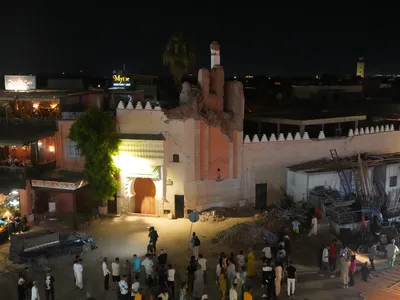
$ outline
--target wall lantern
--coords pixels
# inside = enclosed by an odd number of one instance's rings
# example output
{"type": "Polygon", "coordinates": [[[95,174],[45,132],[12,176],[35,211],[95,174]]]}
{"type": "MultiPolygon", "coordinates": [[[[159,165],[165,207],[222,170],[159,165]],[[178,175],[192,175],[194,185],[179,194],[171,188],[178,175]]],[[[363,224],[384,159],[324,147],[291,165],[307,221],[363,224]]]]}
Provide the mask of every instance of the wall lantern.
{"type": "Polygon", "coordinates": [[[53,153],[54,151],[55,153],[55,147],[53,146],[49,146],[49,152],[53,153]]]}
{"type": "Polygon", "coordinates": [[[166,185],[168,186],[172,186],[173,185],[173,181],[169,179],[166,181],[166,185]]]}

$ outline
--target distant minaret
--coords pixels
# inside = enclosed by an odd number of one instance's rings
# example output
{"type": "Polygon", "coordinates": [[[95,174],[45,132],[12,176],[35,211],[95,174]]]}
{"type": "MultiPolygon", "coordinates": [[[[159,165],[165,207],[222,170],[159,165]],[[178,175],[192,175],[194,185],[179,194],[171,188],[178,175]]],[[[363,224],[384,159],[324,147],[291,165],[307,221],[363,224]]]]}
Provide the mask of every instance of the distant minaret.
{"type": "Polygon", "coordinates": [[[214,41],[210,44],[211,58],[211,68],[212,70],[215,66],[219,66],[220,64],[220,46],[218,42],[214,41]]]}
{"type": "Polygon", "coordinates": [[[357,64],[356,76],[358,76],[362,78],[364,78],[365,72],[365,63],[363,59],[363,57],[359,57],[357,64]]]}

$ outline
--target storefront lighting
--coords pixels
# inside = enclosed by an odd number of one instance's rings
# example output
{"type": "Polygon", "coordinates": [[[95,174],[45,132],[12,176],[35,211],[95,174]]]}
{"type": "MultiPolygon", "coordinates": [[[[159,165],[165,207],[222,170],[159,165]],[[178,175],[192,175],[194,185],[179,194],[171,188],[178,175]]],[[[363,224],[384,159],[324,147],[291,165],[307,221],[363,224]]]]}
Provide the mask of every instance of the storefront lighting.
{"type": "Polygon", "coordinates": [[[52,103],[51,105],[50,103],[50,108],[53,109],[57,107],[59,105],[56,103],[52,103]]]}
{"type": "Polygon", "coordinates": [[[43,144],[41,140],[40,139],[37,143],[39,147],[42,147],[43,144]]]}
{"type": "Polygon", "coordinates": [[[27,146],[23,146],[23,150],[26,151],[27,151],[27,146]]]}
{"type": "Polygon", "coordinates": [[[13,195],[18,195],[19,193],[19,191],[18,190],[14,190],[10,193],[13,195]]]}
{"type": "Polygon", "coordinates": [[[55,147],[53,146],[49,146],[49,150],[52,154],[55,150],[55,147]]]}
{"type": "Polygon", "coordinates": [[[39,108],[40,103],[39,102],[35,102],[34,104],[33,102],[33,109],[35,109],[35,110],[39,108]]]}

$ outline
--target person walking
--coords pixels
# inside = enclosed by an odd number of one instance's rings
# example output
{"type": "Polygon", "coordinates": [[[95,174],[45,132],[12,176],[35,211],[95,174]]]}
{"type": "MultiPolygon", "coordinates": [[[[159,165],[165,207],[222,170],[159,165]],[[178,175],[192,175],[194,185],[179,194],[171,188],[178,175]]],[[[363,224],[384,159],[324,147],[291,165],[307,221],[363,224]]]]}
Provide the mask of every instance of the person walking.
{"type": "Polygon", "coordinates": [[[234,283],[229,292],[229,300],[238,300],[237,284],[235,283],[234,283]]]}
{"type": "Polygon", "coordinates": [[[117,289],[117,285],[121,279],[120,278],[120,270],[119,257],[115,258],[114,262],[112,262],[111,267],[112,283],[112,287],[115,291],[117,289]]]}
{"type": "Polygon", "coordinates": [[[252,293],[252,288],[253,287],[249,286],[244,294],[244,300],[253,300],[252,293]]]}
{"type": "Polygon", "coordinates": [[[318,223],[316,215],[314,214],[311,220],[311,228],[309,233],[308,236],[309,237],[317,235],[317,231],[318,223]]]}
{"type": "Polygon", "coordinates": [[[46,300],[50,300],[51,297],[51,300],[55,300],[54,295],[55,294],[54,289],[54,284],[55,280],[53,275],[52,277],[51,271],[49,271],[46,273],[45,280],[45,294],[46,300]]]}
{"type": "Polygon", "coordinates": [[[18,300],[25,300],[26,290],[26,282],[25,280],[22,272],[20,272],[18,278],[19,276],[17,283],[18,300]]]}
{"type": "Polygon", "coordinates": [[[33,285],[31,291],[31,300],[40,300],[39,292],[38,287],[38,283],[37,281],[33,281],[33,285]]]}
{"type": "Polygon", "coordinates": [[[224,269],[222,269],[218,279],[219,289],[221,293],[222,297],[222,299],[225,299],[227,290],[227,280],[225,276],[225,272],[224,269]]]}
{"type": "Polygon", "coordinates": [[[143,266],[145,271],[146,277],[146,283],[150,288],[153,284],[153,282],[155,278],[154,273],[155,270],[154,263],[150,258],[150,257],[147,253],[146,256],[141,265],[143,266]]]}
{"type": "Polygon", "coordinates": [[[206,272],[207,268],[206,264],[207,262],[206,258],[204,258],[203,254],[199,254],[198,264],[200,265],[202,270],[203,270],[204,276],[204,283],[207,284],[207,279],[206,272]]]}
{"type": "Polygon", "coordinates": [[[77,263],[74,264],[74,271],[76,279],[76,285],[81,291],[83,288],[83,270],[82,259],[78,259],[77,263]]]}
{"type": "Polygon", "coordinates": [[[266,242],[266,244],[262,251],[264,255],[263,256],[263,260],[267,262],[268,266],[270,264],[272,259],[272,255],[271,248],[269,242],[266,242]]]}
{"type": "Polygon", "coordinates": [[[179,300],[187,300],[186,296],[187,292],[188,286],[186,282],[182,282],[181,284],[180,293],[179,300]]]}
{"type": "Polygon", "coordinates": [[[131,298],[134,299],[134,298],[138,292],[140,287],[139,278],[140,277],[136,275],[138,274],[136,274],[133,280],[133,282],[131,288],[131,298]]]}
{"type": "Polygon", "coordinates": [[[240,271],[243,266],[244,268],[245,264],[245,258],[243,254],[243,250],[240,250],[239,255],[238,253],[236,258],[237,262],[237,271],[240,271]]]}
{"type": "Polygon", "coordinates": [[[388,244],[385,248],[387,252],[388,268],[392,268],[393,267],[395,263],[396,257],[399,253],[399,248],[395,245],[395,241],[396,240],[392,239],[390,244],[388,244]]]}
{"type": "Polygon", "coordinates": [[[194,256],[191,256],[191,258],[189,264],[187,268],[187,278],[188,290],[189,292],[193,292],[194,279],[194,275],[197,269],[197,262],[194,256]]]}
{"type": "Polygon", "coordinates": [[[321,261],[321,265],[320,276],[323,276],[323,273],[326,272],[330,273],[329,266],[329,253],[328,249],[326,245],[324,245],[322,253],[321,261]]]}
{"type": "Polygon", "coordinates": [[[295,293],[295,285],[297,277],[296,270],[296,269],[293,265],[291,260],[289,263],[289,265],[286,269],[287,285],[287,293],[289,298],[293,298],[295,293]]]}
{"type": "Polygon", "coordinates": [[[201,243],[199,238],[198,237],[195,232],[193,232],[191,242],[193,256],[194,256],[197,261],[199,258],[199,248],[201,243]]]}
{"type": "Polygon", "coordinates": [[[108,268],[107,259],[107,257],[104,257],[102,265],[102,269],[104,278],[104,290],[107,291],[108,291],[109,287],[109,276],[111,272],[110,271],[108,268]]]}

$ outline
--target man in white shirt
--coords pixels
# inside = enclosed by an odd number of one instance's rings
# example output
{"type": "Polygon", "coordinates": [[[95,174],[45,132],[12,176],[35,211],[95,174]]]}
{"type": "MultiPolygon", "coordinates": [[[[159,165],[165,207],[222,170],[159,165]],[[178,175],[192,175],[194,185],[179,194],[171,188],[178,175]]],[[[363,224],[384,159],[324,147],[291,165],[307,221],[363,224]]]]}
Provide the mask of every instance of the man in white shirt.
{"type": "Polygon", "coordinates": [[[315,215],[313,215],[311,222],[311,228],[309,233],[308,236],[309,237],[313,235],[317,235],[317,230],[318,224],[316,223],[318,223],[317,219],[315,215]]]}
{"type": "Polygon", "coordinates": [[[268,242],[267,243],[265,247],[264,247],[262,251],[264,254],[265,262],[266,260],[267,264],[271,264],[270,263],[272,259],[272,257],[271,248],[268,242]]]}
{"type": "Polygon", "coordinates": [[[113,263],[112,261],[111,268],[112,268],[111,272],[112,278],[112,286],[114,290],[116,289],[117,285],[117,284],[120,280],[120,269],[119,258],[117,257],[113,263]]]}
{"type": "Polygon", "coordinates": [[[330,273],[329,258],[329,253],[327,245],[324,245],[324,247],[322,253],[321,262],[322,260],[321,267],[321,274],[319,275],[323,276],[323,272],[328,271],[326,272],[330,273]]]}
{"type": "Polygon", "coordinates": [[[399,248],[395,245],[395,241],[396,240],[392,239],[391,243],[386,246],[385,248],[387,252],[388,265],[389,269],[393,267],[395,263],[396,257],[399,253],[399,248]]]}
{"type": "Polygon", "coordinates": [[[33,281],[33,285],[31,291],[31,300],[40,300],[39,292],[38,290],[37,283],[38,283],[37,281],[33,281]]]}
{"type": "Polygon", "coordinates": [[[137,274],[135,274],[134,278],[134,282],[132,283],[131,290],[131,294],[133,300],[134,298],[138,292],[140,287],[139,279],[139,275],[137,274]]]}
{"type": "Polygon", "coordinates": [[[167,278],[168,286],[171,292],[171,299],[174,299],[175,297],[175,275],[176,271],[175,270],[172,266],[171,264],[168,265],[167,278]]]}
{"type": "Polygon", "coordinates": [[[108,268],[107,261],[107,257],[106,257],[103,259],[102,268],[104,279],[104,290],[107,291],[108,291],[109,285],[109,276],[110,272],[108,268]]]}
{"type": "Polygon", "coordinates": [[[206,284],[206,260],[203,255],[204,254],[199,254],[199,256],[198,263],[203,271],[204,279],[204,284],[206,284]]]}
{"type": "Polygon", "coordinates": [[[127,275],[123,275],[122,281],[121,279],[118,284],[119,286],[119,291],[120,299],[123,300],[127,300],[129,299],[128,282],[127,284],[128,277],[127,275]]]}

